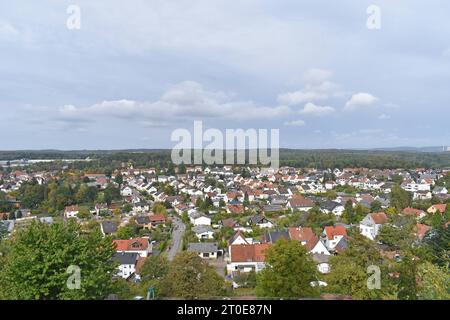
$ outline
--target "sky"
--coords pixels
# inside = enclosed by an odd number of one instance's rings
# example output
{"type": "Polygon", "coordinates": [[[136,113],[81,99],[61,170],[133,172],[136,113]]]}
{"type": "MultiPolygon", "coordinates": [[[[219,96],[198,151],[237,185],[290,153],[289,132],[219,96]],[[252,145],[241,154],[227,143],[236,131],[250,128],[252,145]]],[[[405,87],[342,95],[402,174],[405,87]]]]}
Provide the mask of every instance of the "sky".
{"type": "Polygon", "coordinates": [[[177,143],[170,140],[171,134],[177,128],[192,130],[195,119],[203,121],[204,128],[231,129],[279,129],[281,148],[369,148],[411,146],[415,147],[450,145],[450,5],[450,1],[382,0],[303,1],[299,0],[147,0],[49,1],[17,0],[0,2],[0,116],[3,134],[0,140],[0,150],[37,149],[102,149],[171,148],[177,143]],[[379,21],[379,29],[368,28],[367,19],[379,21]],[[379,16],[369,9],[372,4],[379,8],[379,16]]]}

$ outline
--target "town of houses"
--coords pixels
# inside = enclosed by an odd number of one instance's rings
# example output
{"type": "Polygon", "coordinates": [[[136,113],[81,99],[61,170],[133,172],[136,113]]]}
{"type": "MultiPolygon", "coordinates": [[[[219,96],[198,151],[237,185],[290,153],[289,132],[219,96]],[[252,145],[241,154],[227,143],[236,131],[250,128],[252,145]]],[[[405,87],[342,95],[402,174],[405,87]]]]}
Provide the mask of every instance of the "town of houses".
{"type": "Polygon", "coordinates": [[[177,218],[185,224],[188,235],[183,237],[183,245],[175,249],[193,251],[210,263],[223,267],[223,276],[232,281],[236,275],[253,271],[259,273],[265,266],[265,256],[268,248],[280,239],[294,240],[302,244],[316,263],[318,272],[328,274],[333,267],[329,262],[330,257],[346,251],[351,232],[357,232],[375,242],[382,228],[392,223],[392,191],[396,184],[411,195],[412,203],[429,202],[428,208],[404,207],[397,215],[415,218],[417,242],[420,242],[433,227],[426,221],[429,216],[446,212],[450,197],[446,186],[437,185],[438,181],[450,173],[446,169],[384,170],[352,168],[320,170],[312,168],[302,168],[282,167],[278,170],[264,171],[254,167],[205,167],[199,166],[187,167],[185,172],[172,174],[152,168],[135,168],[127,166],[109,176],[102,173],[85,173],[82,179],[87,186],[102,190],[112,184],[120,188],[120,198],[110,202],[94,203],[89,207],[90,219],[79,217],[81,204],[72,203],[59,212],[51,214],[36,214],[14,196],[23,184],[32,180],[38,184],[46,184],[49,180],[58,178],[59,172],[31,172],[16,170],[1,173],[0,189],[6,201],[15,209],[11,212],[0,212],[0,223],[11,233],[35,219],[51,224],[56,219],[75,219],[81,224],[87,224],[91,220],[97,222],[104,236],[111,236],[116,248],[115,260],[118,264],[117,276],[132,281],[139,281],[139,270],[148,256],[174,251],[172,219],[177,218]],[[313,211],[318,212],[329,221],[323,224],[311,224],[306,217],[304,223],[289,220],[291,216],[305,217],[313,211]],[[145,231],[128,238],[117,237],[119,230],[132,223],[145,231]],[[356,221],[348,221],[345,217],[346,206],[360,209],[364,214],[356,221]],[[155,229],[167,234],[165,247],[161,245],[162,241],[153,237],[155,229]],[[154,211],[155,204],[163,204],[166,209],[164,213],[154,211]],[[117,183],[114,178],[117,174],[123,176],[123,182],[117,183]]]}

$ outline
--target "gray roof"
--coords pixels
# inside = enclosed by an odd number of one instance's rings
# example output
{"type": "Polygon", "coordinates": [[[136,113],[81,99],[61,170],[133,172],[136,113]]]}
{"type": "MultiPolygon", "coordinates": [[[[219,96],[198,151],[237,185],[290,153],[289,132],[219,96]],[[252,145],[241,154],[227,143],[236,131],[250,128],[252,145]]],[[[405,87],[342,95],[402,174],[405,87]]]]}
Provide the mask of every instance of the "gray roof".
{"type": "Polygon", "coordinates": [[[148,224],[150,223],[150,219],[149,216],[137,216],[136,218],[136,222],[139,224],[148,224]]]}
{"type": "Polygon", "coordinates": [[[192,229],[193,232],[197,234],[201,234],[207,232],[213,232],[213,230],[211,226],[205,225],[197,225],[199,226],[194,226],[192,229]]]}
{"type": "Polygon", "coordinates": [[[320,207],[321,209],[325,209],[329,211],[335,210],[334,209],[338,206],[342,206],[341,204],[334,201],[326,201],[322,203],[321,202],[320,207]]]}
{"type": "Polygon", "coordinates": [[[192,252],[205,253],[209,253],[218,251],[218,244],[216,243],[210,243],[204,242],[206,243],[189,243],[188,247],[188,251],[192,252]]]}
{"type": "Polygon", "coordinates": [[[276,205],[272,204],[270,205],[264,205],[263,207],[263,211],[266,212],[274,212],[283,211],[286,209],[282,206],[280,205],[276,205]]]}
{"type": "Polygon", "coordinates": [[[117,232],[117,226],[116,222],[112,221],[102,221],[101,223],[101,227],[103,231],[103,233],[107,234],[111,234],[117,232]]]}
{"type": "Polygon", "coordinates": [[[266,242],[270,243],[274,243],[280,239],[282,239],[289,240],[290,238],[289,234],[287,230],[280,230],[278,231],[272,231],[268,232],[264,235],[266,242]]]}
{"type": "Polygon", "coordinates": [[[249,220],[249,223],[252,225],[263,223],[264,223],[269,220],[262,215],[254,215],[256,216],[252,216],[249,220]]]}
{"type": "Polygon", "coordinates": [[[119,265],[134,265],[136,262],[138,258],[139,254],[137,253],[127,253],[123,252],[121,253],[115,253],[112,260],[119,263],[119,265]]]}
{"type": "Polygon", "coordinates": [[[348,241],[344,236],[338,243],[335,247],[335,250],[338,251],[342,251],[347,249],[349,245],[348,241]]]}

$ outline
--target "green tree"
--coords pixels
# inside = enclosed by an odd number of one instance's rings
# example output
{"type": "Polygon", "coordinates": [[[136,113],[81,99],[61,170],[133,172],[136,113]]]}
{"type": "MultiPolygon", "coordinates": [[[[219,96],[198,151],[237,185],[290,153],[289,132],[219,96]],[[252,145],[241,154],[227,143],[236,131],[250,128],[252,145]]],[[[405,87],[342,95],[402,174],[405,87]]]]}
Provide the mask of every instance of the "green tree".
{"type": "Polygon", "coordinates": [[[430,259],[432,263],[444,268],[448,269],[450,265],[450,230],[449,226],[441,225],[439,228],[435,229],[430,232],[424,237],[423,242],[424,246],[429,253],[431,257],[430,259]]]}
{"type": "Polygon", "coordinates": [[[402,257],[402,260],[397,269],[399,274],[398,285],[398,298],[402,300],[418,300],[418,268],[419,262],[417,258],[412,255],[408,252],[405,256],[402,257]]]}
{"type": "MultiPolygon", "coordinates": [[[[0,221],[0,242],[8,235],[8,231],[5,225],[0,221]]],[[[1,269],[1,265],[0,263],[0,267],[1,269]]]]}
{"type": "Polygon", "coordinates": [[[82,234],[79,226],[73,221],[55,223],[51,225],[34,221],[29,227],[17,231],[12,238],[7,240],[9,249],[6,254],[3,265],[0,271],[0,299],[36,300],[57,299],[102,299],[110,293],[115,266],[110,260],[115,252],[110,237],[103,238],[99,231],[86,234],[82,234]],[[67,284],[72,274],[66,272],[70,266],[77,266],[81,269],[80,289],[71,289],[67,284]]]}
{"type": "Polygon", "coordinates": [[[131,224],[127,224],[127,225],[119,227],[117,231],[116,236],[119,239],[126,240],[131,238],[134,237],[135,233],[135,229],[131,224]]]}
{"type": "Polygon", "coordinates": [[[150,282],[161,279],[167,274],[169,267],[169,262],[165,255],[158,255],[156,256],[151,256],[146,259],[142,267],[140,272],[141,280],[144,282],[150,282]]]}
{"type": "Polygon", "coordinates": [[[381,262],[381,256],[374,243],[368,239],[358,234],[356,234],[349,242],[349,247],[344,251],[338,255],[330,258],[331,271],[327,278],[328,285],[327,290],[331,293],[349,295],[358,300],[372,299],[395,298],[394,294],[395,290],[393,284],[389,281],[387,273],[382,267],[381,262]],[[369,266],[376,266],[380,267],[381,273],[381,289],[368,289],[367,282],[370,275],[367,270],[369,266]]]}
{"type": "Polygon", "coordinates": [[[222,296],[225,292],[225,280],[216,271],[213,267],[203,260],[194,252],[181,252],[177,254],[172,262],[166,275],[162,280],[160,286],[160,295],[167,297],[188,299],[203,298],[209,298],[217,296],[222,296]]]}
{"type": "Polygon", "coordinates": [[[280,240],[268,249],[265,260],[266,266],[257,276],[257,285],[256,289],[257,295],[261,297],[284,298],[289,298],[316,297],[319,293],[316,287],[310,286],[312,282],[317,280],[317,271],[316,266],[304,247],[297,241],[290,241],[280,240]]]}
{"type": "Polygon", "coordinates": [[[392,225],[388,224],[382,226],[378,235],[377,240],[387,245],[394,250],[405,249],[409,249],[415,240],[413,232],[414,224],[410,223],[400,227],[396,227],[392,225]]]}
{"type": "Polygon", "coordinates": [[[127,213],[131,212],[133,210],[133,206],[129,203],[125,203],[123,206],[123,211],[127,213]]]}
{"type": "Polygon", "coordinates": [[[115,176],[114,181],[114,182],[118,184],[119,186],[120,189],[123,183],[123,177],[121,173],[119,173],[115,176]]]}
{"type": "Polygon", "coordinates": [[[380,203],[378,200],[376,200],[371,203],[371,212],[377,212],[381,211],[382,207],[381,201],[380,203]]]}
{"type": "Polygon", "coordinates": [[[420,280],[420,284],[418,290],[418,298],[424,300],[450,300],[450,276],[449,272],[429,262],[425,262],[420,264],[418,268],[418,275],[420,280]]]}
{"type": "Polygon", "coordinates": [[[391,206],[395,207],[399,212],[405,208],[410,206],[412,201],[412,197],[410,193],[404,190],[398,185],[394,185],[392,189],[391,196],[391,206]]]}
{"type": "Polygon", "coordinates": [[[163,203],[159,202],[154,204],[152,209],[155,214],[164,214],[162,215],[167,216],[167,209],[163,203]]]}
{"type": "Polygon", "coordinates": [[[85,206],[83,206],[79,208],[79,213],[78,211],[77,217],[81,219],[87,219],[91,217],[91,214],[89,208],[85,206]]]}
{"type": "Polygon", "coordinates": [[[345,209],[342,216],[345,222],[349,223],[350,224],[355,222],[355,214],[353,206],[353,202],[350,200],[348,200],[345,204],[345,209]]]}
{"type": "Polygon", "coordinates": [[[255,288],[257,283],[257,279],[256,272],[252,270],[251,272],[238,274],[233,277],[233,281],[237,283],[240,287],[245,288],[255,288]]]}
{"type": "Polygon", "coordinates": [[[77,203],[82,203],[87,202],[88,189],[87,185],[83,184],[79,186],[79,188],[75,195],[75,200],[76,198],[77,203]]]}

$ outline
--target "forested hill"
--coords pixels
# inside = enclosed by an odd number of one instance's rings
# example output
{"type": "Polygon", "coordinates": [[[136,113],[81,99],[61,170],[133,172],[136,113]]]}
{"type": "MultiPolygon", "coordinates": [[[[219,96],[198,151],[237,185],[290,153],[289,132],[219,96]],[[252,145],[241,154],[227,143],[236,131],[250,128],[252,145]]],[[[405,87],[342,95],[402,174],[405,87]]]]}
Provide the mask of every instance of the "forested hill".
{"type": "MultiPolygon", "coordinates": [[[[450,152],[429,152],[358,150],[306,150],[280,149],[280,162],[281,166],[328,168],[358,167],[377,168],[415,168],[419,167],[434,168],[450,167],[450,152]]],[[[112,167],[120,166],[124,162],[132,162],[137,166],[158,166],[165,167],[170,159],[171,150],[167,149],[162,149],[146,150],[142,149],[140,150],[88,150],[66,151],[51,150],[31,151],[0,151],[0,161],[16,160],[21,159],[84,159],[89,158],[95,160],[82,165],[86,167],[90,166],[99,167],[105,166],[112,167]]]]}

